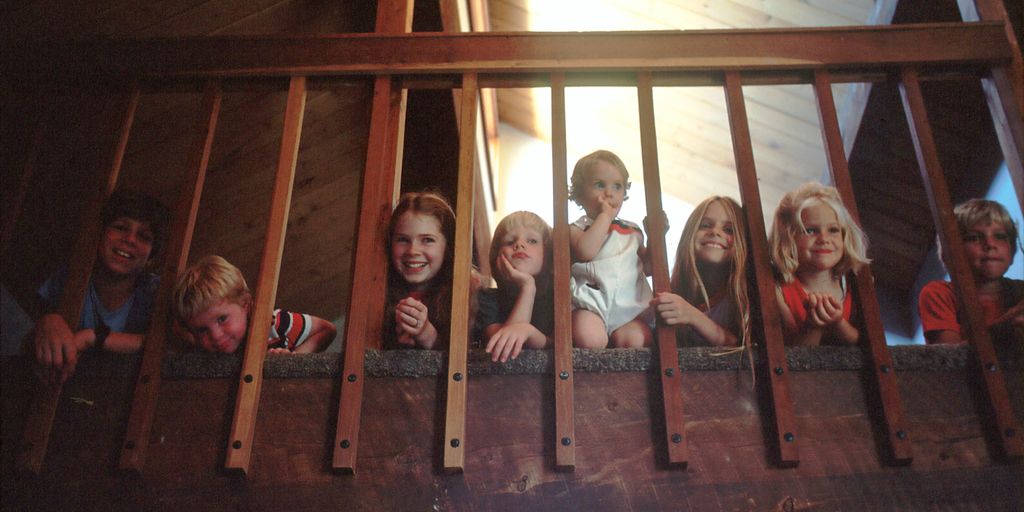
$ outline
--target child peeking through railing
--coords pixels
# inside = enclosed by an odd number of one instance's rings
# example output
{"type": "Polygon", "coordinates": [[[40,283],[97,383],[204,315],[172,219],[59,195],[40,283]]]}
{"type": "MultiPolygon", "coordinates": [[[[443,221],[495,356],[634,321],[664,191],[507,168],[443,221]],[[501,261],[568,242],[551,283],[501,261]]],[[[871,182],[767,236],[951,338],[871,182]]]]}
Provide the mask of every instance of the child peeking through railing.
{"type": "Polygon", "coordinates": [[[867,240],[863,232],[843,205],[836,189],[812,182],[786,194],[777,208],[769,240],[772,258],[779,276],[776,288],[786,345],[856,344],[861,335],[852,318],[859,315],[854,297],[847,285],[847,274],[870,262],[866,256],[867,240]]]}
{"type": "MultiPolygon", "coordinates": [[[[252,307],[252,295],[239,269],[218,255],[204,257],[185,270],[179,277],[175,288],[172,307],[177,320],[187,331],[187,340],[204,352],[233,353],[246,342],[252,307]]],[[[330,344],[336,333],[334,325],[320,317],[275,309],[267,326],[269,330],[266,340],[268,352],[277,354],[310,353],[322,351],[330,344]]]]}
{"type": "Polygon", "coordinates": [[[651,345],[653,337],[649,326],[652,291],[646,279],[642,257],[645,251],[643,230],[637,225],[617,218],[627,195],[629,174],[622,160],[610,151],[598,150],[580,159],[575,166],[571,178],[569,198],[584,209],[585,215],[570,225],[570,244],[572,260],[570,288],[572,297],[572,333],[575,346],[583,348],[604,348],[610,344],[618,348],[637,348],[651,345]]]}
{"type": "Polygon", "coordinates": [[[519,211],[510,214],[500,221],[494,232],[489,253],[489,262],[497,283],[497,289],[482,289],[478,296],[479,307],[477,321],[483,332],[487,352],[492,354],[492,360],[504,362],[517,357],[523,348],[540,349],[550,346],[553,329],[552,251],[551,229],[544,220],[532,212],[519,211]]]}

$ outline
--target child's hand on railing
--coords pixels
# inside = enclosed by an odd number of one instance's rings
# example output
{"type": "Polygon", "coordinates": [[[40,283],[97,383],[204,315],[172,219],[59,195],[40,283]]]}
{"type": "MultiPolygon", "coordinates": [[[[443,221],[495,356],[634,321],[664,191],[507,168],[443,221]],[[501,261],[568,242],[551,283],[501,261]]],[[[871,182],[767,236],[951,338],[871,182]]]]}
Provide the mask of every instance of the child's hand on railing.
{"type": "Polygon", "coordinates": [[[504,326],[497,331],[490,339],[485,349],[486,352],[492,354],[492,361],[496,362],[500,361],[504,363],[511,359],[515,359],[521,353],[523,346],[532,335],[538,335],[543,337],[535,327],[529,323],[512,323],[504,326]]]}

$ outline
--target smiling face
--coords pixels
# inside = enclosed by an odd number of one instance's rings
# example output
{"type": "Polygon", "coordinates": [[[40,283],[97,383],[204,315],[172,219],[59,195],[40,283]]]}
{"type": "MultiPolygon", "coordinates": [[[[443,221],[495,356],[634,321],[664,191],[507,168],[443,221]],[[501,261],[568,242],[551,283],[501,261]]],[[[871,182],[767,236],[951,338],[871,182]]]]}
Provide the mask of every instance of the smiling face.
{"type": "Polygon", "coordinates": [[[734,252],[734,226],[722,204],[716,201],[708,205],[701,219],[694,237],[694,259],[699,263],[717,265],[731,262],[734,252]]]}
{"type": "Polygon", "coordinates": [[[422,290],[443,268],[447,241],[442,233],[439,221],[434,217],[408,211],[403,213],[396,223],[391,238],[391,258],[392,266],[413,289],[422,290]]]}
{"type": "Polygon", "coordinates": [[[500,255],[508,259],[517,270],[537,277],[543,269],[545,255],[542,235],[538,230],[524,226],[517,226],[508,231],[500,242],[501,246],[499,251],[500,255]]]}
{"type": "Polygon", "coordinates": [[[128,217],[119,217],[105,226],[98,247],[97,257],[102,269],[113,277],[134,277],[143,272],[153,249],[154,235],[149,225],[128,217]]]}
{"type": "Polygon", "coordinates": [[[246,335],[249,309],[248,301],[243,306],[226,300],[222,300],[218,303],[197,314],[186,321],[186,326],[201,349],[208,352],[225,353],[234,353],[245,340],[246,335]]]}
{"type": "Polygon", "coordinates": [[[579,195],[579,202],[589,217],[595,218],[602,212],[602,203],[608,203],[617,210],[623,203],[626,192],[626,180],[621,171],[611,163],[604,160],[597,160],[590,168],[583,183],[583,189],[579,195]]]}
{"type": "Polygon", "coordinates": [[[1003,225],[993,222],[975,224],[972,228],[963,234],[964,249],[973,274],[978,282],[984,282],[998,280],[1004,275],[1013,261],[1010,237],[1003,225]]]}
{"type": "Polygon", "coordinates": [[[831,270],[839,263],[843,256],[844,247],[843,238],[843,231],[835,211],[827,205],[822,203],[817,203],[805,208],[801,213],[801,220],[805,228],[804,233],[798,233],[795,238],[797,249],[798,273],[831,270]]]}

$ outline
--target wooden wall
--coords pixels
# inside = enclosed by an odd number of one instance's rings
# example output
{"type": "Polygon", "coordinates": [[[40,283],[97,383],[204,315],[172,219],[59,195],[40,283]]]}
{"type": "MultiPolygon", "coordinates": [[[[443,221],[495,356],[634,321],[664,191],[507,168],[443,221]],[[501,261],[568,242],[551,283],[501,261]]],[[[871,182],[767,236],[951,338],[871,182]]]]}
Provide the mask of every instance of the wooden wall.
{"type": "MultiPolygon", "coordinates": [[[[971,368],[900,371],[900,386],[914,452],[913,464],[895,467],[886,464],[871,420],[876,411],[864,392],[862,371],[794,371],[791,376],[800,451],[800,466],[782,469],[772,460],[764,398],[753,391],[747,371],[688,371],[682,376],[690,463],[685,469],[666,465],[659,385],[653,372],[575,373],[576,471],[562,474],[554,469],[552,375],[471,375],[468,388],[465,473],[445,474],[441,469],[443,376],[370,378],[367,382],[357,470],[355,475],[334,475],[329,469],[338,391],[337,378],[278,378],[265,381],[249,476],[245,478],[222,471],[236,378],[177,378],[164,381],[143,477],[115,474],[128,381],[110,375],[78,376],[68,384],[58,412],[44,473],[35,481],[12,474],[10,460],[26,402],[26,370],[11,359],[3,363],[3,506],[4,510],[459,510],[636,510],[757,511],[780,510],[1018,510],[1024,496],[1024,466],[1004,461],[986,438],[987,427],[979,420],[971,368]]],[[[1007,382],[1018,419],[1024,409],[1024,378],[1019,369],[1007,373],[1007,382]]]]}
{"type": "MultiPolygon", "coordinates": [[[[33,302],[35,288],[62,263],[74,240],[81,214],[112,140],[112,110],[118,95],[95,86],[84,92],[27,90],[6,80],[0,82],[0,164],[3,174],[3,208],[8,208],[24,167],[37,119],[48,108],[51,113],[25,204],[3,267],[4,283],[22,303],[33,302]]],[[[310,85],[277,300],[278,305],[332,319],[344,314],[347,306],[352,267],[351,254],[366,147],[372,84],[360,79],[310,85]]],[[[4,7],[0,27],[6,36],[34,38],[147,37],[292,33],[372,32],[376,3],[297,0],[251,2],[219,0],[205,3],[173,2],[152,6],[109,1],[47,11],[47,1],[4,7]]],[[[227,83],[190,258],[217,253],[238,265],[253,286],[262,249],[274,171],[279,151],[287,81],[227,83]]],[[[196,86],[187,84],[170,91],[143,90],[121,173],[121,184],[150,193],[170,205],[174,204],[202,96],[196,86]]],[[[454,200],[457,140],[451,93],[439,90],[410,93],[404,191],[435,187],[454,200]]],[[[418,2],[413,30],[440,31],[440,16],[437,2],[418,2]]]]}

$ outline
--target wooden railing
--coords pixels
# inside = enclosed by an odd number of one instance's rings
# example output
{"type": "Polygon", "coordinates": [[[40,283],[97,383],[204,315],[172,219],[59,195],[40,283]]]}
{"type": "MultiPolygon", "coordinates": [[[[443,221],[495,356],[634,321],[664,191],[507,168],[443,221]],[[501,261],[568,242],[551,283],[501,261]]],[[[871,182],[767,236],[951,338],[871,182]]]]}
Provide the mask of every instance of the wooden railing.
{"type": "MultiPolygon", "coordinates": [[[[159,390],[168,289],[186,261],[219,109],[222,83],[236,78],[289,77],[290,85],[266,242],[256,287],[253,322],[264,320],[273,306],[300,137],[307,81],[370,77],[375,88],[355,253],[354,288],[370,300],[352,300],[348,308],[340,402],[332,466],[340,470],[355,471],[364,386],[364,350],[379,345],[385,281],[384,231],[400,180],[399,155],[403,142],[405,90],[416,88],[448,88],[461,90],[456,250],[444,441],[444,469],[461,472],[468,440],[465,436],[467,325],[475,185],[474,154],[480,88],[537,86],[551,87],[555,286],[554,378],[556,467],[571,470],[575,465],[572,352],[570,335],[565,86],[614,85],[637,87],[644,173],[651,233],[663,233],[652,88],[664,86],[722,86],[726,98],[740,191],[751,232],[751,250],[764,349],[766,380],[772,402],[775,445],[781,465],[797,465],[799,440],[765,234],[763,212],[743,96],[743,85],[806,83],[815,87],[831,177],[854,216],[858,216],[831,91],[832,83],[883,80],[897,73],[920,165],[943,243],[950,248],[953,279],[960,297],[973,297],[974,285],[964,257],[918,83],[930,74],[981,76],[997,84],[988,89],[999,101],[990,101],[1019,198],[1024,197],[1021,163],[1021,120],[1012,70],[1020,55],[1000,22],[816,29],[710,31],[660,33],[504,34],[397,34],[408,27],[409,12],[398,11],[382,33],[313,37],[222,38],[17,44],[4,59],[3,73],[34,83],[63,80],[76,84],[98,81],[128,84],[119,140],[111,152],[108,177],[95,195],[86,219],[98,219],[98,208],[115,186],[138,97],[138,83],[204,83],[203,112],[175,212],[170,256],[137,382],[120,467],[142,472],[159,390]]],[[[913,456],[869,267],[855,276],[867,334],[865,351],[872,364],[891,460],[907,464],[913,456]]],[[[225,467],[248,472],[265,356],[259,338],[264,329],[252,327],[241,372],[225,467]]],[[[970,337],[983,365],[984,384],[1005,453],[1021,457],[1024,449],[988,335],[975,301],[965,301],[970,337]]],[[[674,332],[659,326],[657,336],[668,460],[678,466],[687,464],[683,395],[674,332]]],[[[18,460],[25,470],[40,471],[61,387],[42,387],[33,403],[18,460]]],[[[87,222],[75,250],[60,312],[70,324],[76,323],[95,254],[92,244],[101,226],[87,222]]],[[[655,292],[669,289],[665,239],[650,236],[655,292]]]]}

